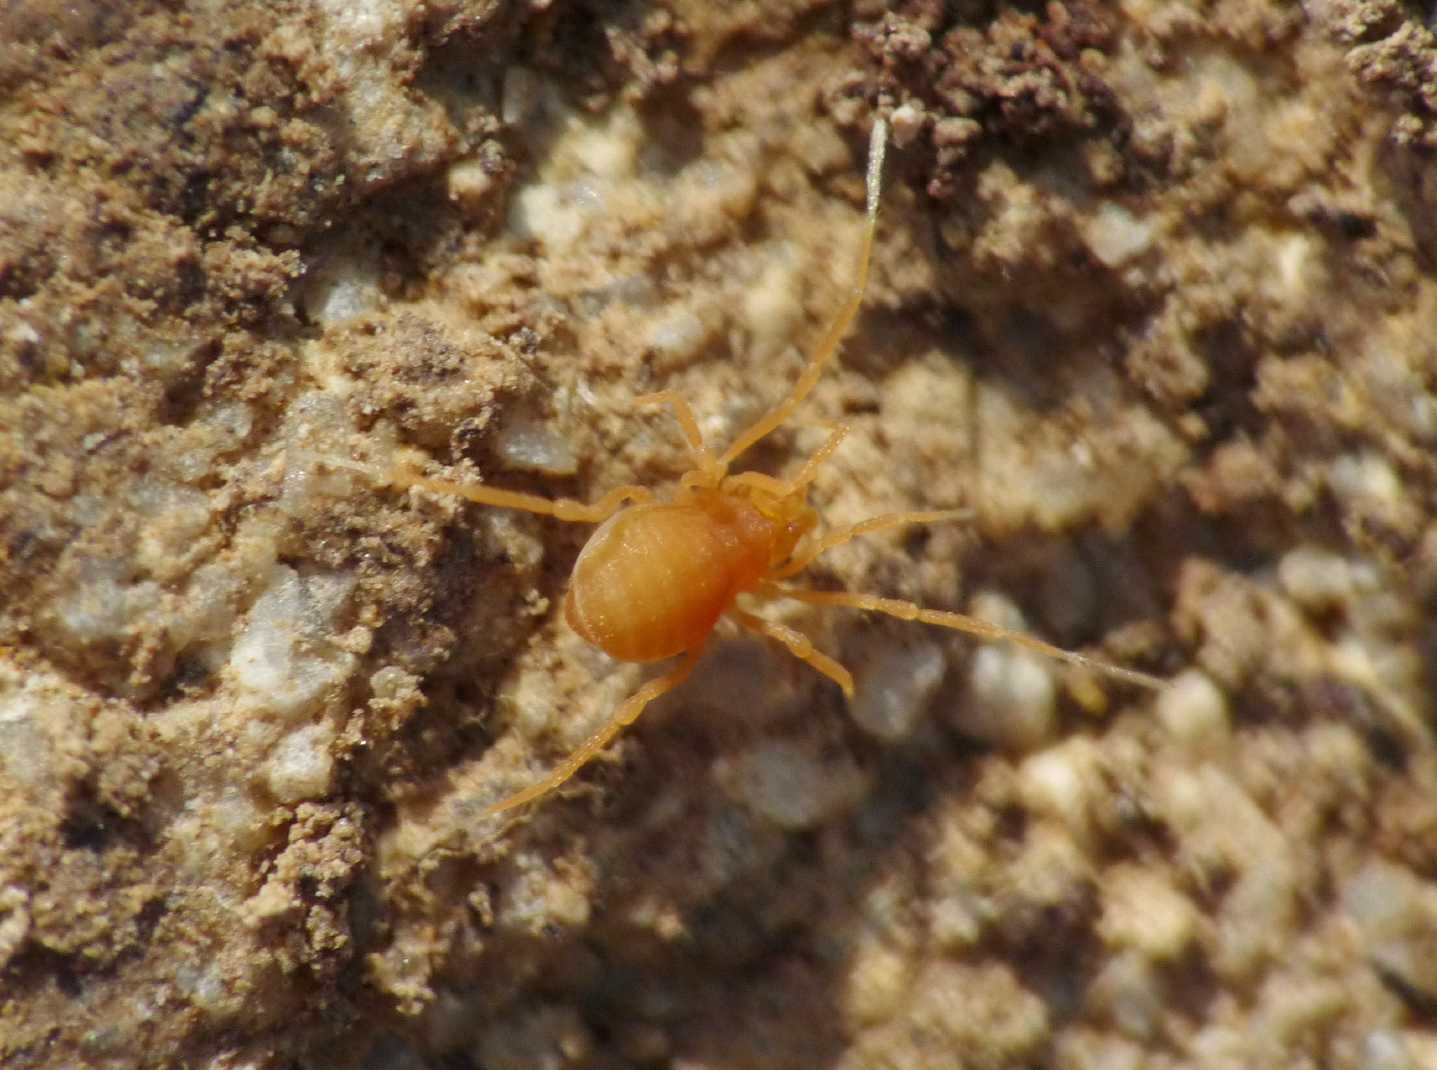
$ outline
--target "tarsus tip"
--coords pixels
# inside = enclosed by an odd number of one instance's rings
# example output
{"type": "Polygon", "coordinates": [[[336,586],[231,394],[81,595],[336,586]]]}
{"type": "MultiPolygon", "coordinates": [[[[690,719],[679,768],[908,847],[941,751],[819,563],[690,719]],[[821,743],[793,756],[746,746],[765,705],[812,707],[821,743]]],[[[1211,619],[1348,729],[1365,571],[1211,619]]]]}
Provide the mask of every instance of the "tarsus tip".
{"type": "Polygon", "coordinates": [[[881,186],[881,175],[885,157],[887,137],[887,121],[880,117],[875,119],[870,139],[869,158],[866,180],[867,192],[867,210],[870,215],[876,214],[879,203],[881,186]]]}

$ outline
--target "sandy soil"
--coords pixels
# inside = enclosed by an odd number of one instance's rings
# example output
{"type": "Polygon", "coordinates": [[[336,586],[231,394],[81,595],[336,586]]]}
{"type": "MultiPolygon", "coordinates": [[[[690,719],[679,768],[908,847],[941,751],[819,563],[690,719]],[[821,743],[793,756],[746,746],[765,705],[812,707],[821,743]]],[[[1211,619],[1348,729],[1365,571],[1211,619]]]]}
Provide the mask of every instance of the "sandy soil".
{"type": "Polygon", "coordinates": [[[1416,5],[1348,0],[1091,5],[781,0],[737,4],[363,0],[180,4],[20,1],[0,10],[0,1059],[4,1067],[726,1068],[1323,1067],[1403,1070],[1437,1066],[1437,751],[1433,747],[1437,580],[1437,46],[1416,5]],[[857,674],[854,702],[784,652],[721,628],[697,674],[559,795],[502,820],[481,813],[583,739],[652,670],[610,661],[570,634],[556,609],[587,528],[389,487],[331,459],[381,468],[399,459],[462,479],[587,500],[624,481],[669,486],[687,460],[671,418],[629,404],[645,390],[680,390],[720,444],[782,396],[845,289],[862,219],[864,143],[876,113],[894,125],[872,286],[859,323],[798,422],[750,453],[753,468],[784,472],[841,416],[856,429],[816,482],[811,500],[835,526],[899,508],[971,508],[972,522],[877,536],[827,554],[811,581],[969,611],[1173,682],[1151,695],[911,623],[775,607],[857,674]]]}

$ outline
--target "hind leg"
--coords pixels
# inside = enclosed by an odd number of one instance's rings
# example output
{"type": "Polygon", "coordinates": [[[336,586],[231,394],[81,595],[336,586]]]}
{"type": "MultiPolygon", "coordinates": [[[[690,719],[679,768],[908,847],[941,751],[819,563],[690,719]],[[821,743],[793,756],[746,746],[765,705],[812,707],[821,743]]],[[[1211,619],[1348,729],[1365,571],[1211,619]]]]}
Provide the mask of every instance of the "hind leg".
{"type": "Polygon", "coordinates": [[[487,807],[483,813],[490,815],[514,808],[543,797],[563,784],[608,745],[623,728],[634,722],[652,701],[683,683],[691,673],[702,650],[697,648],[685,654],[682,662],[673,670],[644,684],[618,708],[608,722],[565,759],[547,776],[538,782],[487,807]]]}

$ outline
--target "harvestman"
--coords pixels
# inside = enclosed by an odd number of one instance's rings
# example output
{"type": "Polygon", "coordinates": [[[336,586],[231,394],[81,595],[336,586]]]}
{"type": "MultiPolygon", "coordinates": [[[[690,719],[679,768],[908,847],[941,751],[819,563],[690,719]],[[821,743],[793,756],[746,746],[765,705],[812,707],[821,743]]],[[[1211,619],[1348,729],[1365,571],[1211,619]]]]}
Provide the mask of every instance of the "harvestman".
{"type": "Polygon", "coordinates": [[[349,461],[327,462],[362,471],[381,482],[457,496],[488,506],[525,511],[571,522],[600,524],[576,561],[564,605],[566,621],[583,638],[618,660],[645,662],[683,656],[677,667],[645,683],[617,709],[608,722],[539,782],[488,807],[492,814],[538,799],[567,781],[657,698],[685,682],[720,617],[727,616],[746,630],[777,642],[853,695],[853,677],[843,665],[816,649],[803,633],[737,606],[739,594],[871,611],[965,632],[986,640],[1006,641],[1129,683],[1156,689],[1166,685],[1160,678],[1078,654],[963,614],[922,608],[909,602],[852,592],[808,590],[784,583],[825,552],[859,536],[901,526],[963,519],[967,510],[911,511],[881,515],[851,526],[818,534],[819,515],[806,501],[808,486],[851,429],[841,422],[790,479],[749,471],[730,474],[732,464],[756,443],[783,425],[806,399],[837,352],[862,303],[875,235],[887,125],[879,119],[873,127],[867,171],[866,222],[851,290],[786,398],[749,426],[717,457],[706,445],[689,404],[669,390],[636,398],[637,404],[671,406],[695,462],[669,499],[657,499],[645,486],[621,485],[591,504],[421,476],[398,464],[385,474],[349,461]]]}

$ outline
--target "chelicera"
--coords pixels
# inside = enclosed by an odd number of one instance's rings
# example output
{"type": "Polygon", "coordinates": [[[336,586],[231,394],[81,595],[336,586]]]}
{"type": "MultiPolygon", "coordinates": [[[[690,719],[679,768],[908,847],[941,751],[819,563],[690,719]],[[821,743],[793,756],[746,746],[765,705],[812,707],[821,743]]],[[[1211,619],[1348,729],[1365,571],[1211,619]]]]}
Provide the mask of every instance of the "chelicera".
{"type": "Polygon", "coordinates": [[[963,519],[967,510],[910,511],[881,515],[852,526],[820,533],[820,516],[806,501],[809,484],[849,431],[847,424],[837,424],[821,447],[789,478],[729,470],[746,451],[788,421],[831,363],[863,300],[875,232],[886,137],[885,122],[874,124],[867,170],[866,222],[851,290],[787,396],[746,429],[719,455],[708,449],[688,402],[671,391],[636,398],[638,404],[671,406],[695,463],[668,498],[656,498],[645,486],[623,485],[589,504],[422,476],[400,466],[381,476],[389,484],[457,496],[488,506],[526,511],[566,521],[599,525],[577,559],[564,603],[566,621],[581,637],[616,659],[641,663],[680,657],[676,666],[640,686],[591,737],[540,781],[487,807],[493,814],[537,800],[566,782],[655,700],[687,680],[720,618],[726,616],[742,628],[776,642],[834,682],[851,698],[854,679],[842,664],[818,650],[803,633],[739,606],[740,595],[760,601],[782,599],[875,612],[968,633],[985,640],[1009,642],[1135,685],[1164,687],[1160,678],[1091,658],[959,613],[922,608],[910,602],[845,591],[813,591],[786,583],[823,553],[859,536],[897,527],[963,519]]]}

